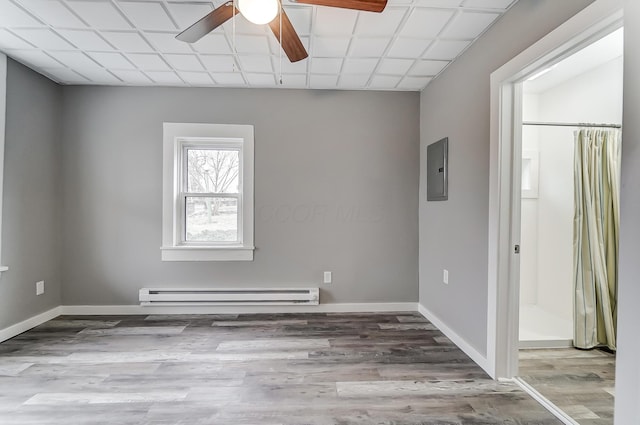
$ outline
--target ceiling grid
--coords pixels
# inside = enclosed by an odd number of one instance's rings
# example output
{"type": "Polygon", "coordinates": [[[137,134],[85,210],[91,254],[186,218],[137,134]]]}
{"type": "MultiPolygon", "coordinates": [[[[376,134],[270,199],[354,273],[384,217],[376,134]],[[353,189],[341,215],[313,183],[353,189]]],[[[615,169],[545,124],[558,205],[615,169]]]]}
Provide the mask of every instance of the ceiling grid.
{"type": "MultiPolygon", "coordinates": [[[[0,51],[61,84],[74,85],[146,85],[212,87],[280,87],[280,46],[266,25],[253,25],[240,15],[192,45],[175,39],[176,34],[226,1],[182,0],[1,0],[0,5],[0,51]]],[[[420,91],[465,50],[513,4],[516,0],[390,0],[382,14],[302,4],[289,0],[283,0],[284,7],[310,57],[292,65],[284,54],[282,60],[282,88],[381,90],[420,91]]]]}

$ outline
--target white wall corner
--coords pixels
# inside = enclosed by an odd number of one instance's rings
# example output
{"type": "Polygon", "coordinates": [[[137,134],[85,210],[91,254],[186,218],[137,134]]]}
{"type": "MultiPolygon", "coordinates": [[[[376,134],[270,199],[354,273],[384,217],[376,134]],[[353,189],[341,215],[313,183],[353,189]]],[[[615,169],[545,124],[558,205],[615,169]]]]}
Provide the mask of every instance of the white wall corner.
{"type": "Polygon", "coordinates": [[[56,317],[61,315],[63,310],[62,306],[58,306],[42,313],[25,320],[16,324],[0,330],[0,342],[3,342],[44,323],[56,317]]]}
{"type": "Polygon", "coordinates": [[[1,247],[2,233],[2,210],[3,190],[4,162],[5,140],[6,115],[7,63],[7,56],[1,53],[0,54],[0,276],[3,272],[8,270],[8,267],[2,265],[1,261],[2,257],[1,253],[2,251],[1,247]]]}
{"type": "Polygon", "coordinates": [[[489,364],[487,357],[483,355],[474,347],[462,337],[448,326],[439,318],[429,310],[421,304],[418,304],[418,311],[428,320],[434,325],[446,336],[466,354],[479,366],[493,378],[494,377],[489,364]]]}

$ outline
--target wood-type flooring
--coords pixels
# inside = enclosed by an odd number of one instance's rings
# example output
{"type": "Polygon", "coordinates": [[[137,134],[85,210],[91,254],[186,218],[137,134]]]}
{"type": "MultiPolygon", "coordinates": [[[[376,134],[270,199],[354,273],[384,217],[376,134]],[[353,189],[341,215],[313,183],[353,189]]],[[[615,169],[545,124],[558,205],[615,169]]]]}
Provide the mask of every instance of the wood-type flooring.
{"type": "Polygon", "coordinates": [[[559,421],[513,383],[493,381],[443,334],[416,312],[391,314],[299,314],[144,316],[61,316],[0,344],[0,424],[5,425],[100,425],[232,425],[469,425],[492,424],[527,425],[559,425],[559,421]]]}
{"type": "Polygon", "coordinates": [[[615,358],[613,354],[596,349],[587,351],[570,348],[564,349],[536,349],[520,351],[520,372],[521,378],[579,423],[583,425],[613,425],[614,399],[615,358]]]}

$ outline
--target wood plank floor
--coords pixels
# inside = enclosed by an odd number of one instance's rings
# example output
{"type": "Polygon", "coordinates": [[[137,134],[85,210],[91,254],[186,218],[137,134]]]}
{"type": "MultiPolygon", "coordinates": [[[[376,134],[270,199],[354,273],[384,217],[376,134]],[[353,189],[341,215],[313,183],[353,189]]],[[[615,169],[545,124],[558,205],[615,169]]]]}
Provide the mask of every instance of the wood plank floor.
{"type": "Polygon", "coordinates": [[[599,350],[591,350],[587,351],[570,348],[564,349],[520,350],[520,376],[529,384],[582,425],[613,425],[614,401],[615,355],[599,350]]]}
{"type": "Polygon", "coordinates": [[[0,345],[0,423],[4,425],[31,424],[82,425],[87,424],[206,425],[299,425],[362,424],[393,425],[477,425],[482,424],[557,425],[561,423],[514,384],[494,382],[446,337],[418,314],[343,314],[140,316],[77,317],[61,316],[0,345]]]}

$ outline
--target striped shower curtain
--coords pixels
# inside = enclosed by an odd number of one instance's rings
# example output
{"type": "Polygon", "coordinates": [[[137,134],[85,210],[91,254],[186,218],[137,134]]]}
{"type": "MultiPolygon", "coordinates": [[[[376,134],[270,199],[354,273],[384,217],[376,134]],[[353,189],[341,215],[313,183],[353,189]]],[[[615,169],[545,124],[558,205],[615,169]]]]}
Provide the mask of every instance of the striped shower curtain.
{"type": "Polygon", "coordinates": [[[621,146],[621,132],[616,129],[581,129],[575,132],[575,147],[574,168],[575,190],[574,239],[574,314],[574,346],[586,349],[603,346],[616,351],[617,277],[619,226],[619,189],[621,146]]]}

